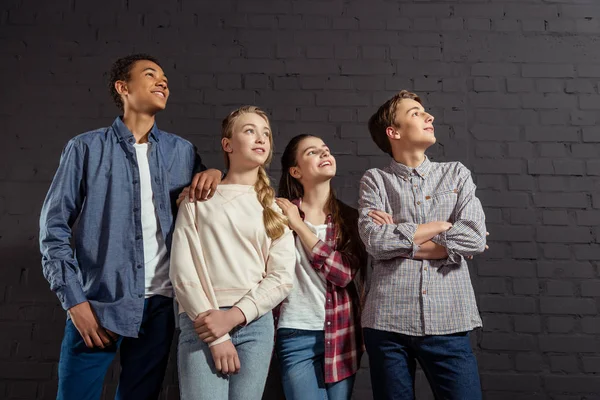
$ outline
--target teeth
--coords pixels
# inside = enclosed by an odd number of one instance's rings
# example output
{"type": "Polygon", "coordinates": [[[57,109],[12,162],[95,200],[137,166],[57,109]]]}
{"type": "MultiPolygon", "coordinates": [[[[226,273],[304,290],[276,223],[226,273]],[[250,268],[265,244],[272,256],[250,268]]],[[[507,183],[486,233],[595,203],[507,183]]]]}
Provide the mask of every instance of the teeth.
{"type": "Polygon", "coordinates": [[[165,97],[164,93],[160,92],[154,92],[154,94],[159,95],[159,96],[164,98],[165,97]]]}

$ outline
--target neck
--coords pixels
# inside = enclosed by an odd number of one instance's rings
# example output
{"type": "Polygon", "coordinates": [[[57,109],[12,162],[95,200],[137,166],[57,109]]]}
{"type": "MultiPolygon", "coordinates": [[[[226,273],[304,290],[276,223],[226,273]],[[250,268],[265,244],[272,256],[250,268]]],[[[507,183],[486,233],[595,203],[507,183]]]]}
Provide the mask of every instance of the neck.
{"type": "Polygon", "coordinates": [[[303,184],[304,192],[302,200],[302,207],[306,212],[306,209],[310,209],[322,211],[327,213],[331,210],[328,210],[328,202],[331,190],[330,184],[330,180],[325,181],[314,184],[303,184]]]}
{"type": "Polygon", "coordinates": [[[133,135],[137,143],[144,143],[148,141],[148,135],[153,126],[155,122],[155,116],[153,115],[132,112],[130,111],[126,111],[122,119],[124,123],[133,135]]]}
{"type": "Polygon", "coordinates": [[[405,150],[394,149],[393,153],[393,157],[395,161],[404,165],[411,168],[415,168],[425,161],[425,155],[424,151],[418,150],[407,151],[405,150]]]}
{"type": "Polygon", "coordinates": [[[231,165],[224,180],[220,183],[225,184],[255,185],[258,177],[259,166],[251,169],[243,168],[237,168],[231,165]]]}

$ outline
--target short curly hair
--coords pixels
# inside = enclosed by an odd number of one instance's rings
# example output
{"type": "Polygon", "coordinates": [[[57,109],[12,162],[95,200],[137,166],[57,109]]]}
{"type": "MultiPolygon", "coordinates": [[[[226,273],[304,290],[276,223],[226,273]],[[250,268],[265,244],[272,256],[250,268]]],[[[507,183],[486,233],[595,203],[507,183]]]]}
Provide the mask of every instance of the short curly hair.
{"type": "Polygon", "coordinates": [[[120,80],[123,81],[129,81],[131,70],[135,62],[143,60],[151,61],[160,66],[159,60],[149,54],[139,53],[120,58],[113,63],[110,72],[110,77],[108,87],[111,96],[118,108],[122,111],[124,111],[124,105],[121,97],[115,88],[115,83],[120,80]]]}
{"type": "Polygon", "coordinates": [[[387,128],[394,125],[396,114],[396,110],[399,103],[404,99],[411,99],[416,101],[420,104],[422,104],[420,97],[416,94],[406,90],[402,90],[380,106],[376,113],[371,116],[368,122],[368,128],[372,138],[376,145],[384,152],[393,157],[391,144],[386,132],[387,128]]]}

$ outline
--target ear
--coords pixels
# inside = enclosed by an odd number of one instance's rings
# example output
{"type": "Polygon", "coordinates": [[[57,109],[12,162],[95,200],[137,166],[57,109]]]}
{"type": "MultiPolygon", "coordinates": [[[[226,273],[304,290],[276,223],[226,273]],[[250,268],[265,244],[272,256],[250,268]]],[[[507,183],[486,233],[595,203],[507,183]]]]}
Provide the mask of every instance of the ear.
{"type": "Polygon", "coordinates": [[[119,80],[115,82],[114,86],[116,91],[121,95],[129,94],[128,93],[127,83],[125,81],[119,80]]]}
{"type": "Polygon", "coordinates": [[[233,151],[232,146],[231,148],[231,143],[229,138],[222,138],[221,143],[223,150],[228,153],[232,153],[233,151]]]}
{"type": "Polygon", "coordinates": [[[301,178],[301,174],[298,168],[296,167],[291,167],[289,170],[290,175],[294,178],[296,179],[300,179],[301,178]]]}
{"type": "Polygon", "coordinates": [[[386,128],[386,134],[388,138],[393,139],[400,139],[401,137],[400,131],[399,131],[391,126],[386,128]]]}

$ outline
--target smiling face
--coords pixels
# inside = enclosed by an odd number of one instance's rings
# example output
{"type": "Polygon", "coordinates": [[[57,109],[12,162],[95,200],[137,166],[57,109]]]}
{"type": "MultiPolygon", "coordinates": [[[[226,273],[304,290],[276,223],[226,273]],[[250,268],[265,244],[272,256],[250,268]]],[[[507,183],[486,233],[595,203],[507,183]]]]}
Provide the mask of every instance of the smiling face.
{"type": "Polygon", "coordinates": [[[231,167],[255,168],[269,163],[272,156],[272,136],[270,126],[268,120],[256,113],[252,112],[243,113],[236,117],[232,127],[231,132],[227,137],[222,138],[222,146],[228,157],[229,163],[231,167]]]}
{"type": "Polygon", "coordinates": [[[296,153],[296,165],[289,168],[289,172],[291,176],[299,181],[304,185],[309,184],[314,184],[330,180],[336,175],[336,160],[331,154],[327,145],[318,137],[309,136],[298,142],[296,153]]]}
{"type": "Polygon", "coordinates": [[[433,125],[434,117],[425,111],[422,105],[418,102],[412,99],[403,99],[397,106],[395,116],[394,124],[386,129],[386,133],[394,145],[395,140],[403,149],[425,150],[436,142],[435,131],[433,125]]]}
{"type": "Polygon", "coordinates": [[[115,88],[122,98],[125,110],[132,110],[138,112],[153,114],[161,110],[165,109],[169,94],[168,81],[161,67],[155,63],[149,60],[139,60],[134,63],[130,70],[129,77],[126,81],[120,80],[115,82],[115,88]]]}

